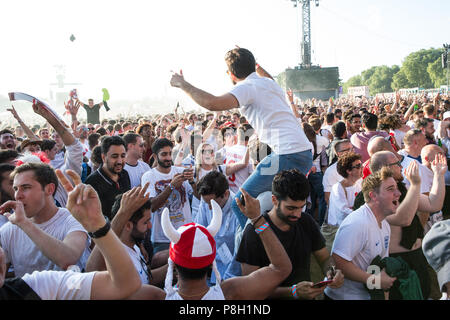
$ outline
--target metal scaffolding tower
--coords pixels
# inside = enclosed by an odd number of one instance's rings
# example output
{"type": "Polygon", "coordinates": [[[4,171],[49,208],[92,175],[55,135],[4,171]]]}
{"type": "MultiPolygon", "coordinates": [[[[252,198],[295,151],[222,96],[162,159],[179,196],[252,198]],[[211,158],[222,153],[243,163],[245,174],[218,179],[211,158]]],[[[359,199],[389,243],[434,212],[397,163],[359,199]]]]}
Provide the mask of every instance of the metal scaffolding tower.
{"type": "Polygon", "coordinates": [[[319,6],[319,0],[290,0],[294,3],[294,7],[297,7],[300,3],[302,10],[302,36],[303,34],[301,45],[301,62],[300,66],[303,68],[311,68],[312,65],[311,60],[311,41],[310,8],[310,2],[314,1],[316,6],[319,6]]]}

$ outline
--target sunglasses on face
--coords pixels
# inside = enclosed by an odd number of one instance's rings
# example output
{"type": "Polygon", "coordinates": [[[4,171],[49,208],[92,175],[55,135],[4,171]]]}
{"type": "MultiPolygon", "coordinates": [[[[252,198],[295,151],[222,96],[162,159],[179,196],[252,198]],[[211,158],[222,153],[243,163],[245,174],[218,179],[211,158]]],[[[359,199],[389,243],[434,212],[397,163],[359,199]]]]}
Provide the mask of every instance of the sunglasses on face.
{"type": "Polygon", "coordinates": [[[356,165],[351,167],[353,169],[358,169],[362,168],[362,164],[360,163],[356,165]]]}
{"type": "Polygon", "coordinates": [[[204,150],[202,150],[202,154],[209,153],[209,154],[213,154],[214,152],[214,150],[206,149],[204,150]]]}
{"type": "Polygon", "coordinates": [[[401,168],[402,168],[401,161],[399,161],[394,163],[388,164],[389,167],[392,166],[396,165],[400,167],[401,168]]]}

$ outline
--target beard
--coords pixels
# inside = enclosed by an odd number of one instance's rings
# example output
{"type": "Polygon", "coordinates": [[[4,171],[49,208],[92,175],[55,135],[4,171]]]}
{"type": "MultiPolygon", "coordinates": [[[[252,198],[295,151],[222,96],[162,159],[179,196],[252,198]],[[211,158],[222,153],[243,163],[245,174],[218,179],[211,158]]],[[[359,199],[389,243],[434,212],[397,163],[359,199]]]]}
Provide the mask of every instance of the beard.
{"type": "Polygon", "coordinates": [[[276,209],[276,214],[279,219],[285,223],[291,226],[293,226],[297,224],[298,219],[294,221],[288,219],[289,216],[286,216],[283,212],[280,207],[280,205],[279,203],[276,209]]]}
{"type": "Polygon", "coordinates": [[[168,160],[164,161],[161,161],[158,157],[157,159],[158,165],[162,167],[163,168],[170,168],[173,164],[172,160],[166,161],[168,160]]]}
{"type": "Polygon", "coordinates": [[[137,245],[138,245],[145,239],[146,233],[147,232],[140,232],[137,230],[136,229],[134,225],[132,232],[131,233],[131,237],[135,243],[137,245]]]}
{"type": "Polygon", "coordinates": [[[124,166],[122,164],[118,165],[120,164],[114,165],[114,164],[112,165],[108,163],[107,164],[107,169],[113,174],[118,174],[122,171],[124,166]],[[120,171],[119,169],[120,167],[120,171]]]}

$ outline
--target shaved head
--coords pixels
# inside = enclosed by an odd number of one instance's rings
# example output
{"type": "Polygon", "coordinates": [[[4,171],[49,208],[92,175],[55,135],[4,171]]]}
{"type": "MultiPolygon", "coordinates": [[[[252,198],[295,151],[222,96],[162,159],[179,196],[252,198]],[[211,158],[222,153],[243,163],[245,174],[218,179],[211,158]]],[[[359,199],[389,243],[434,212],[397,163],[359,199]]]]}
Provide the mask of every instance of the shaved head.
{"type": "Polygon", "coordinates": [[[425,146],[424,146],[421,151],[422,164],[426,166],[430,169],[431,169],[431,163],[435,158],[437,154],[441,154],[445,156],[444,150],[440,147],[438,145],[430,144],[425,146]]]}
{"type": "Polygon", "coordinates": [[[392,152],[394,151],[389,141],[386,141],[384,137],[378,136],[376,136],[370,140],[367,147],[367,151],[369,155],[370,156],[371,156],[377,152],[382,151],[388,151],[392,152]]]}

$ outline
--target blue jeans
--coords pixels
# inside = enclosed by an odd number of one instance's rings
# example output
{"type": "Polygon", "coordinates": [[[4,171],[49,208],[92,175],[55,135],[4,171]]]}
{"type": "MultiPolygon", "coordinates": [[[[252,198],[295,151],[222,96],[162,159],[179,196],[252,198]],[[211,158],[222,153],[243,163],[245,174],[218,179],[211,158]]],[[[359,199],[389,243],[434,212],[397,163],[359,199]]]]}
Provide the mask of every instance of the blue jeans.
{"type": "MultiPolygon", "coordinates": [[[[272,181],[275,175],[281,171],[295,168],[306,175],[312,166],[312,154],[311,150],[307,150],[301,152],[290,154],[280,155],[272,153],[267,156],[259,163],[254,172],[250,175],[242,186],[243,189],[251,196],[255,198],[261,193],[267,191],[271,191],[272,181]]],[[[231,206],[234,213],[237,217],[240,224],[243,230],[248,218],[242,213],[237,205],[236,201],[233,201],[231,206]]],[[[236,194],[235,198],[240,198],[241,193],[240,191],[236,194]]]]}
{"type": "Polygon", "coordinates": [[[327,205],[324,197],[323,178],[323,173],[319,172],[313,173],[312,172],[308,175],[308,179],[311,187],[311,199],[312,205],[310,213],[313,217],[315,208],[318,207],[318,221],[319,225],[322,225],[325,215],[327,209],[327,205]],[[318,201],[318,206],[316,204],[318,201]]]}

